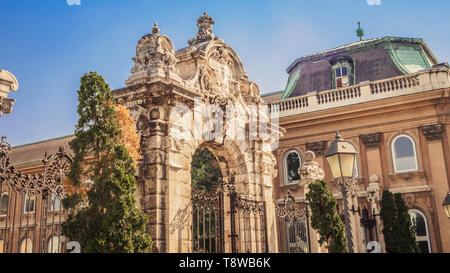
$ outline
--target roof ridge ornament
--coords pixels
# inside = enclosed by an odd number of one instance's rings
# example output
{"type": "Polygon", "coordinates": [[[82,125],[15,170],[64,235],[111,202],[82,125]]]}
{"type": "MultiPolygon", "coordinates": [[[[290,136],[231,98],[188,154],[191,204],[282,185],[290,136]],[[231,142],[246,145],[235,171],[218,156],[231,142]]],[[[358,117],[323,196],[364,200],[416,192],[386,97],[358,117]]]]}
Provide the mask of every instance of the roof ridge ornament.
{"type": "Polygon", "coordinates": [[[197,19],[197,23],[198,31],[195,38],[187,40],[189,45],[194,45],[203,42],[216,39],[216,38],[212,31],[212,27],[215,23],[213,18],[210,15],[209,17],[205,11],[202,16],[201,16],[197,19]]]}
{"type": "Polygon", "coordinates": [[[152,30],[152,34],[154,34],[158,35],[160,32],[160,30],[158,26],[157,22],[154,22],[154,24],[152,30]]]}
{"type": "Polygon", "coordinates": [[[360,39],[361,42],[364,35],[364,30],[360,27],[360,23],[358,20],[358,29],[356,30],[356,34],[360,39]]]}

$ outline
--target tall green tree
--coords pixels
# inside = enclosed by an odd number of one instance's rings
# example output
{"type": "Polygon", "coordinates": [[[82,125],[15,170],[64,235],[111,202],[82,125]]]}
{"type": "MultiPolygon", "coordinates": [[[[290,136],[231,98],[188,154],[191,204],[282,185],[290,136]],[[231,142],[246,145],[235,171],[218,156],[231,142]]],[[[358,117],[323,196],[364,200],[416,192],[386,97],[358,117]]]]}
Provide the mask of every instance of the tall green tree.
{"type": "Polygon", "coordinates": [[[408,211],[408,209],[402,197],[399,193],[393,195],[390,191],[384,190],[382,195],[380,216],[383,223],[383,230],[382,230],[386,247],[386,251],[390,253],[418,253],[420,250],[416,242],[415,236],[408,211]]]}
{"type": "Polygon", "coordinates": [[[63,234],[72,240],[80,243],[82,252],[99,253],[116,252],[120,253],[141,252],[150,252],[152,241],[146,230],[146,225],[148,218],[136,205],[135,193],[136,189],[135,172],[133,161],[124,145],[120,140],[121,129],[117,121],[114,101],[109,86],[101,76],[94,72],[85,74],[81,79],[81,84],[78,92],[79,104],[77,110],[79,118],[75,131],[75,137],[69,144],[74,153],[73,162],[68,177],[73,186],[81,186],[81,181],[88,178],[94,183],[87,193],[87,201],[84,207],[76,209],[83,197],[76,193],[66,198],[62,204],[71,211],[67,220],[63,225],[63,234]],[[95,157],[90,164],[86,159],[89,155],[95,157]]]}
{"type": "Polygon", "coordinates": [[[221,170],[215,157],[209,150],[205,148],[196,150],[192,160],[191,173],[192,187],[196,189],[207,191],[211,190],[214,182],[222,178],[221,170]]]}
{"type": "Polygon", "coordinates": [[[322,245],[325,241],[328,245],[328,251],[331,253],[347,253],[347,242],[345,236],[345,228],[339,215],[336,208],[337,206],[337,202],[329,189],[327,182],[323,180],[319,180],[309,185],[309,192],[305,195],[311,209],[311,226],[318,232],[320,237],[319,242],[322,245]]]}

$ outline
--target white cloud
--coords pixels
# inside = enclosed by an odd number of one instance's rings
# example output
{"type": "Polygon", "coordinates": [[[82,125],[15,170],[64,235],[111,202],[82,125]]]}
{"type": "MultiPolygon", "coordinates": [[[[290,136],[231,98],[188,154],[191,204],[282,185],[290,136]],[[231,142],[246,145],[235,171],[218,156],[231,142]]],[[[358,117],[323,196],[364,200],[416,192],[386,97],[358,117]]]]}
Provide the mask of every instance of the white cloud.
{"type": "Polygon", "coordinates": [[[372,6],[375,5],[381,5],[381,0],[366,0],[368,5],[372,6]]]}
{"type": "Polygon", "coordinates": [[[79,5],[77,6],[81,5],[81,0],[66,0],[67,4],[71,6],[75,5],[79,5]]]}

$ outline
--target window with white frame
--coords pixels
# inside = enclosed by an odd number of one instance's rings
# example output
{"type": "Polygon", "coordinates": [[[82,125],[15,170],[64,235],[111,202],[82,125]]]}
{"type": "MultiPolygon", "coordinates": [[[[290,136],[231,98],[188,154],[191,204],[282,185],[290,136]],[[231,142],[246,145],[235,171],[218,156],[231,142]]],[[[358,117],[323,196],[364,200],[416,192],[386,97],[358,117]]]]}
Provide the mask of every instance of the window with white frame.
{"type": "Polygon", "coordinates": [[[61,208],[61,199],[57,196],[53,194],[49,200],[48,209],[52,211],[59,211],[61,208]]]}
{"type": "Polygon", "coordinates": [[[51,236],[48,241],[47,248],[47,253],[60,253],[61,251],[61,245],[59,236],[51,236]]]}
{"type": "Polygon", "coordinates": [[[300,176],[298,172],[298,170],[301,165],[301,158],[300,153],[296,150],[289,150],[284,154],[283,159],[284,179],[284,183],[287,184],[292,184],[296,183],[300,180],[300,176]]]}
{"type": "Polygon", "coordinates": [[[35,204],[36,199],[35,195],[33,195],[26,193],[24,197],[25,197],[24,201],[23,212],[26,213],[34,213],[35,211],[35,204]]]}
{"type": "Polygon", "coordinates": [[[403,134],[395,137],[392,141],[391,148],[392,156],[394,171],[396,173],[413,171],[417,171],[418,167],[416,151],[414,141],[410,136],[403,134]]]}
{"type": "Polygon", "coordinates": [[[9,201],[9,194],[6,192],[2,193],[2,194],[0,198],[0,215],[6,215],[8,211],[9,201]]]}
{"type": "Polygon", "coordinates": [[[33,246],[32,241],[31,239],[25,237],[25,238],[22,239],[20,246],[20,253],[32,253],[33,246]]]}
{"type": "Polygon", "coordinates": [[[429,233],[428,222],[426,216],[420,211],[416,209],[410,209],[409,214],[411,218],[412,226],[415,233],[416,239],[417,244],[421,250],[422,253],[431,253],[431,242],[429,233]]]}

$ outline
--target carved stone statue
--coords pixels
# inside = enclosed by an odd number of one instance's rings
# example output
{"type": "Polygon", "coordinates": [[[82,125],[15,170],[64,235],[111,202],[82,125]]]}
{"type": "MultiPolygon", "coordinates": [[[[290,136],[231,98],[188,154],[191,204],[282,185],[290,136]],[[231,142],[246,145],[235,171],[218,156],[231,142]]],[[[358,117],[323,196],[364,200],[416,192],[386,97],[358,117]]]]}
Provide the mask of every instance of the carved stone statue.
{"type": "Polygon", "coordinates": [[[131,75],[125,83],[129,85],[146,82],[150,82],[154,79],[158,78],[170,78],[176,81],[181,81],[179,76],[175,67],[177,60],[172,42],[166,35],[160,35],[160,31],[156,22],[152,29],[152,34],[148,34],[142,37],[139,41],[136,48],[136,57],[132,58],[135,64],[131,71],[131,75]]]}
{"type": "Polygon", "coordinates": [[[7,98],[7,96],[9,92],[17,90],[18,86],[18,82],[16,78],[9,72],[5,70],[0,70],[0,118],[2,114],[7,114],[11,112],[14,105],[14,99],[7,98]]]}
{"type": "Polygon", "coordinates": [[[203,15],[204,16],[198,17],[197,22],[198,32],[195,38],[188,40],[188,44],[191,45],[197,44],[206,41],[215,39],[215,36],[212,31],[212,26],[214,25],[214,21],[212,17],[207,15],[205,11],[203,15]]]}
{"type": "Polygon", "coordinates": [[[315,160],[314,162],[315,156],[314,152],[310,151],[305,152],[305,161],[299,169],[299,173],[301,178],[299,184],[300,186],[304,187],[308,187],[310,183],[313,183],[314,181],[323,179],[324,175],[324,173],[323,169],[319,167],[319,165],[315,160]]]}

